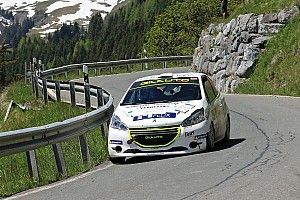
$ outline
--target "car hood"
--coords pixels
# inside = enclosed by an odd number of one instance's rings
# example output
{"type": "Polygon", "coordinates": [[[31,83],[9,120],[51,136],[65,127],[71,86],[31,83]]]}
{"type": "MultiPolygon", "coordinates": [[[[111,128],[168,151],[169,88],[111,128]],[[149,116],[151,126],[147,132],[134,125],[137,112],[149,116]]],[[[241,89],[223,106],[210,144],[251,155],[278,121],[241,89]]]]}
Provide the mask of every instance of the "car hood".
{"type": "Polygon", "coordinates": [[[149,127],[164,126],[171,125],[180,124],[196,110],[202,108],[202,100],[197,100],[193,101],[176,102],[168,103],[145,104],[135,105],[126,105],[118,106],[114,114],[118,116],[124,124],[125,123],[129,128],[134,127],[149,127]]]}

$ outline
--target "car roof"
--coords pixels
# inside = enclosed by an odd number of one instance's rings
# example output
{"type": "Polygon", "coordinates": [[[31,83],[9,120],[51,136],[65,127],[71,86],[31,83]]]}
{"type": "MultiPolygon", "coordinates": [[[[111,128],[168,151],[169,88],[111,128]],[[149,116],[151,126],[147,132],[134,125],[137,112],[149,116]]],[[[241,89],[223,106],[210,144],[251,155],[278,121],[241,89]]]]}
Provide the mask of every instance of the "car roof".
{"type": "Polygon", "coordinates": [[[200,80],[201,76],[202,76],[206,75],[203,73],[192,72],[188,72],[184,73],[164,73],[156,75],[147,76],[140,78],[139,78],[133,82],[135,82],[147,80],[155,80],[161,78],[170,78],[187,77],[198,77],[200,80]]]}

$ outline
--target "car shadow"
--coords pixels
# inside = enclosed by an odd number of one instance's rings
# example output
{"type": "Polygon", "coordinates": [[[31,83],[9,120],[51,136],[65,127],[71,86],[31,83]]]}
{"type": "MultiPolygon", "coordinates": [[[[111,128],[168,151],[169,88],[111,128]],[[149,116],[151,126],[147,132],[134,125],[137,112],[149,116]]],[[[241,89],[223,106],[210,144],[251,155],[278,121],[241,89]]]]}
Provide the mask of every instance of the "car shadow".
{"type": "Polygon", "coordinates": [[[243,138],[239,138],[237,139],[231,139],[227,141],[223,142],[219,142],[215,144],[215,146],[214,150],[210,151],[205,151],[193,153],[186,154],[180,155],[176,155],[160,156],[156,156],[138,157],[134,157],[126,159],[126,161],[121,163],[118,163],[118,165],[126,165],[142,163],[168,159],[173,158],[184,157],[193,155],[198,154],[206,153],[211,152],[220,151],[231,148],[232,147],[236,145],[241,143],[247,139],[243,138]]]}

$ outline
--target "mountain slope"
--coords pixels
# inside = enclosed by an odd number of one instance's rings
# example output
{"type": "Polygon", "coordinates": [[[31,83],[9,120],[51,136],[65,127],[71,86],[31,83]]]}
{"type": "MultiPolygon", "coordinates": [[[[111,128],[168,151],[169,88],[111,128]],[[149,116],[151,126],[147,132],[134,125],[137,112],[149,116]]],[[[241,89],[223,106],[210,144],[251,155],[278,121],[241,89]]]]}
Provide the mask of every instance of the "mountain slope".
{"type": "Polygon", "coordinates": [[[23,21],[24,17],[32,17],[35,22],[35,27],[31,30],[30,34],[38,33],[44,35],[50,32],[53,32],[59,28],[60,28],[63,23],[72,23],[76,22],[80,25],[87,26],[92,15],[93,15],[97,12],[101,12],[103,18],[113,9],[113,7],[125,0],[71,0],[69,1],[61,0],[0,0],[0,6],[7,10],[9,10],[13,12],[19,22],[23,21]]]}

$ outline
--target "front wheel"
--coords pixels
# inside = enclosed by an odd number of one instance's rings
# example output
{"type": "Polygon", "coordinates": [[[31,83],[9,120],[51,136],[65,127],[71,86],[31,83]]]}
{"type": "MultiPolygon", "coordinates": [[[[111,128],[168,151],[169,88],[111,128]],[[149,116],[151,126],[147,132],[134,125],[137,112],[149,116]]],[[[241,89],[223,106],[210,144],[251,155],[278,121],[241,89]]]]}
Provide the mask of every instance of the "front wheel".
{"type": "Polygon", "coordinates": [[[215,145],[215,131],[213,126],[211,123],[210,128],[210,130],[206,137],[206,144],[207,144],[206,148],[208,151],[212,151],[214,149],[215,145]]]}

